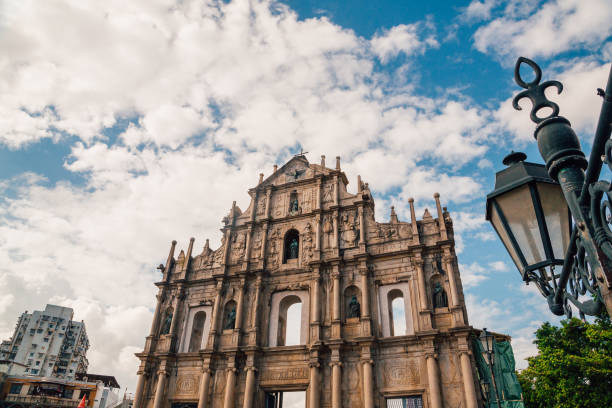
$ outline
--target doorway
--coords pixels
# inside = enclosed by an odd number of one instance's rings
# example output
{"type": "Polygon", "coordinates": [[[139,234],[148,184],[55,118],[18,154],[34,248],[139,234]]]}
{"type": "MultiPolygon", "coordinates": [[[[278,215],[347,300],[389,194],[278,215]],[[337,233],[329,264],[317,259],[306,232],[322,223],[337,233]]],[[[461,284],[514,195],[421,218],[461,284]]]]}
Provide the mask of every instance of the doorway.
{"type": "Polygon", "coordinates": [[[306,404],[306,391],[275,391],[271,392],[266,392],[265,408],[305,408],[306,404]]]}

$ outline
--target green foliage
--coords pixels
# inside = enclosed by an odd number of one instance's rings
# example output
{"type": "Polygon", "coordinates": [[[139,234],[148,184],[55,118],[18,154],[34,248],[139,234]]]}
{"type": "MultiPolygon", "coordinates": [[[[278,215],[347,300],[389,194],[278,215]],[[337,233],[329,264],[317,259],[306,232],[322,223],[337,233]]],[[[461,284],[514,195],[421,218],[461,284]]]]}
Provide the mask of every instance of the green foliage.
{"type": "Polygon", "coordinates": [[[612,407],[612,321],[606,316],[591,323],[585,323],[578,319],[564,320],[559,328],[546,322],[537,330],[535,343],[539,352],[537,356],[528,358],[529,367],[517,375],[523,391],[524,400],[526,408],[563,408],[590,407],[597,408],[612,407]]]}

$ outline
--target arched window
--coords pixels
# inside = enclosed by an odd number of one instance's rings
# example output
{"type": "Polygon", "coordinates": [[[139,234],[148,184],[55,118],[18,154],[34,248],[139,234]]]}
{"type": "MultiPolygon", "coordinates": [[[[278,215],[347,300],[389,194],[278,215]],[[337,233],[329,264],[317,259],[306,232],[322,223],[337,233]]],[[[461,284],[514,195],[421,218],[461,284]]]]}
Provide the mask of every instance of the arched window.
{"type": "Polygon", "coordinates": [[[300,297],[293,295],[282,298],[279,307],[277,346],[283,346],[296,345],[300,344],[301,332],[302,303],[300,297]]]}
{"type": "Polygon", "coordinates": [[[198,311],[194,316],[191,335],[189,345],[188,352],[195,352],[200,351],[206,317],[206,313],[203,311],[198,311]]]}
{"type": "Polygon", "coordinates": [[[287,263],[287,260],[293,259],[297,259],[299,256],[299,233],[295,229],[291,229],[285,234],[284,245],[283,263],[287,263]]]}
{"type": "Polygon", "coordinates": [[[391,336],[401,336],[406,334],[406,321],[404,299],[402,291],[398,289],[395,289],[388,292],[387,299],[388,299],[389,327],[391,336]]]}
{"type": "Polygon", "coordinates": [[[361,293],[360,289],[353,285],[351,285],[345,289],[344,294],[344,314],[345,318],[361,318],[361,293]]]}
{"type": "Polygon", "coordinates": [[[224,330],[230,330],[235,328],[236,318],[236,301],[231,300],[226,303],[224,310],[223,327],[224,330]]]}

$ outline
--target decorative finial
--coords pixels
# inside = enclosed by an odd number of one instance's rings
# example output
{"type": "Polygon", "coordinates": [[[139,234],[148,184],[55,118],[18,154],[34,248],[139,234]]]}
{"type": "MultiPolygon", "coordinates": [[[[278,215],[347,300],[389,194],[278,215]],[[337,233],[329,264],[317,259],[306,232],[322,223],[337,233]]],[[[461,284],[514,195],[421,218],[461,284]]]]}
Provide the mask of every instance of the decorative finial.
{"type": "Polygon", "coordinates": [[[542,76],[542,72],[539,66],[533,61],[524,57],[519,57],[516,63],[514,79],[517,84],[526,90],[521,92],[513,98],[513,107],[517,110],[522,110],[518,103],[522,98],[529,98],[533,104],[530,116],[531,120],[537,124],[545,120],[559,115],[559,106],[555,103],[547,99],[544,91],[551,86],[556,86],[559,95],[562,92],[563,86],[561,82],[554,80],[549,81],[539,84],[542,76]],[[528,65],[534,70],[535,78],[532,82],[526,82],[521,78],[520,71],[520,66],[524,63],[528,65]],[[545,107],[552,108],[552,113],[545,117],[538,117],[536,112],[545,107]]]}
{"type": "Polygon", "coordinates": [[[527,157],[525,153],[511,151],[511,153],[509,154],[504,158],[502,163],[507,166],[510,166],[517,163],[523,162],[527,157]]]}
{"type": "Polygon", "coordinates": [[[336,156],[336,170],[340,170],[341,169],[340,164],[340,156],[336,156]]]}

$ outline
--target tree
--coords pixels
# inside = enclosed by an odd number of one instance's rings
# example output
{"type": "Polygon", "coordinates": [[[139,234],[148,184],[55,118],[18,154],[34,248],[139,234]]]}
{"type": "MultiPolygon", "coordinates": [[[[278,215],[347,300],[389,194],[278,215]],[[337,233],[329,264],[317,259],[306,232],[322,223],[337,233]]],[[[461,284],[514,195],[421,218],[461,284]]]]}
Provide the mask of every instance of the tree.
{"type": "Polygon", "coordinates": [[[612,407],[612,323],[609,317],[597,318],[593,324],[574,318],[561,322],[561,328],[546,322],[537,330],[535,343],[538,349],[538,355],[528,358],[528,368],[517,375],[523,391],[524,400],[526,408],[560,408],[591,407],[595,408],[612,407]]]}

